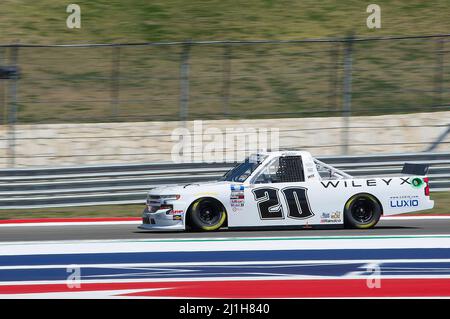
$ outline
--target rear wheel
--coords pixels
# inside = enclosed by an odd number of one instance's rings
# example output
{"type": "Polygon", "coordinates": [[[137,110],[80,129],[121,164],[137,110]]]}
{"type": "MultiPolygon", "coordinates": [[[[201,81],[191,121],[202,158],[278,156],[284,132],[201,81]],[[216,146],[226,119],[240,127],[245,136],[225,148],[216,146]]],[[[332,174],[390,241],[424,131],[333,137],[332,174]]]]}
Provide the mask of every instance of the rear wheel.
{"type": "Polygon", "coordinates": [[[359,194],[354,196],[346,203],[344,213],[344,219],[346,227],[362,229],[366,229],[374,227],[380,219],[382,213],[382,209],[377,199],[373,196],[369,194],[359,194]]]}
{"type": "Polygon", "coordinates": [[[219,229],[220,227],[224,225],[226,218],[226,213],[224,207],[217,200],[211,199],[205,198],[207,199],[200,199],[196,201],[192,204],[190,216],[192,225],[195,229],[205,231],[211,231],[219,229]]]}

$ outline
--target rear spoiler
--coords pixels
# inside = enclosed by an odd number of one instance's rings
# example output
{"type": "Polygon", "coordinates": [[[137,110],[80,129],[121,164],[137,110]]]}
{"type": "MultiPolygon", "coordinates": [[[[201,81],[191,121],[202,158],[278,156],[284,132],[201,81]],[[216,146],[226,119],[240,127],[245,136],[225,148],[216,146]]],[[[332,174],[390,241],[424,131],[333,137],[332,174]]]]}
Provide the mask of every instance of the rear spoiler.
{"type": "Polygon", "coordinates": [[[429,167],[429,165],[427,164],[421,164],[409,163],[405,163],[404,165],[401,173],[403,174],[414,175],[423,176],[427,175],[429,167]]]}

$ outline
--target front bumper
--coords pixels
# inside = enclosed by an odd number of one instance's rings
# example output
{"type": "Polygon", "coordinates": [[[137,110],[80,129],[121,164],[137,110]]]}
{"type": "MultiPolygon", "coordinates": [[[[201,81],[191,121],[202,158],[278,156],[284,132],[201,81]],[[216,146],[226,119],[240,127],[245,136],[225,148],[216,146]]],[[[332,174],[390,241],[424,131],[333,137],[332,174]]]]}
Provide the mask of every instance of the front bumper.
{"type": "Polygon", "coordinates": [[[162,209],[152,213],[149,212],[147,207],[143,213],[143,223],[137,228],[147,230],[173,231],[181,231],[185,230],[184,219],[184,215],[180,215],[168,214],[166,213],[171,210],[167,209],[162,209]]]}

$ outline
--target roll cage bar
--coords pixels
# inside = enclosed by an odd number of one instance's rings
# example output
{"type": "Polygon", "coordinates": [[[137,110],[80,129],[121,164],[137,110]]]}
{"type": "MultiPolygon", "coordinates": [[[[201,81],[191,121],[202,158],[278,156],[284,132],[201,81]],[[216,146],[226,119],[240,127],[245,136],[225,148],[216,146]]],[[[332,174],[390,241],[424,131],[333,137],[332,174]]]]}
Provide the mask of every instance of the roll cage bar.
{"type": "Polygon", "coordinates": [[[314,158],[313,160],[316,165],[316,168],[320,175],[323,177],[321,173],[322,172],[324,172],[328,175],[329,179],[338,179],[353,178],[352,176],[338,169],[337,169],[330,165],[326,164],[321,161],[314,158]]]}

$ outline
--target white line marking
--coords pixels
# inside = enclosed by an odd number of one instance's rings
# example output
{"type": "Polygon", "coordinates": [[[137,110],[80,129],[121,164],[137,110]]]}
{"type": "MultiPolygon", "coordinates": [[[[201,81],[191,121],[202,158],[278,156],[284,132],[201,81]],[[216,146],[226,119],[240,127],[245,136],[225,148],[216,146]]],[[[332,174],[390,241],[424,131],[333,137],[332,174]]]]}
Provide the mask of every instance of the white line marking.
{"type": "Polygon", "coordinates": [[[75,266],[82,268],[112,268],[116,269],[129,268],[160,267],[174,267],[179,268],[193,266],[225,266],[248,265],[291,265],[295,264],[304,265],[318,265],[323,264],[327,265],[340,264],[371,263],[416,263],[420,262],[429,263],[439,263],[446,262],[450,263],[450,258],[448,259],[366,259],[344,260],[311,260],[267,261],[247,261],[225,262],[183,262],[161,263],[120,263],[98,264],[70,264],[48,265],[28,265],[6,266],[0,266],[0,270],[38,269],[64,269],[75,266]]]}
{"type": "Polygon", "coordinates": [[[419,248],[450,248],[450,235],[442,236],[432,235],[434,236],[406,236],[364,237],[360,239],[356,236],[352,237],[328,238],[319,237],[319,239],[299,237],[295,238],[270,238],[266,240],[245,239],[239,240],[196,240],[188,241],[182,240],[164,241],[136,241],[132,240],[114,241],[80,242],[74,241],[62,243],[35,242],[23,244],[11,243],[0,243],[0,255],[7,256],[21,255],[76,254],[135,252],[145,253],[152,252],[207,252],[232,251],[297,250],[342,249],[396,249],[419,248]]]}
{"type": "MultiPolygon", "coordinates": [[[[0,242],[0,246],[5,245],[14,246],[48,244],[62,244],[60,245],[81,243],[85,244],[110,243],[122,243],[126,242],[131,243],[159,243],[161,244],[169,242],[185,243],[186,242],[214,242],[227,241],[231,242],[248,241],[296,240],[302,241],[303,240],[338,240],[342,239],[361,240],[392,239],[405,238],[415,239],[428,238],[450,238],[450,234],[425,234],[421,235],[409,234],[402,235],[398,234],[394,235],[373,235],[369,234],[365,235],[360,233],[356,233],[353,235],[350,234],[346,235],[312,236],[279,236],[269,237],[265,236],[245,237],[178,237],[156,238],[151,238],[147,239],[141,238],[131,239],[133,238],[117,239],[103,239],[95,240],[91,239],[71,240],[56,240],[34,241],[8,241],[0,242]]],[[[150,232],[148,236],[152,236],[150,232]]]]}

